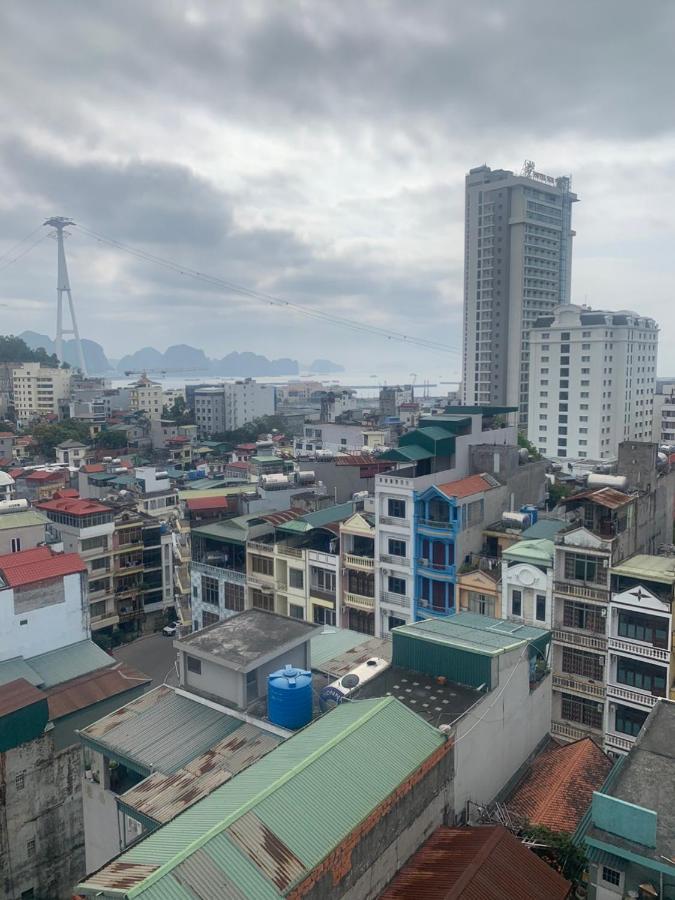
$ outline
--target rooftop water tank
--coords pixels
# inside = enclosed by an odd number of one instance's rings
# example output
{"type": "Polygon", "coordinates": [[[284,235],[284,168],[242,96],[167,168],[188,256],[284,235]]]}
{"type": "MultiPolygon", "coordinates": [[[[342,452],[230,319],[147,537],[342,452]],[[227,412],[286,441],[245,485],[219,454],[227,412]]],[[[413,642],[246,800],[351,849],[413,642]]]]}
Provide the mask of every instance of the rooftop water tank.
{"type": "Polygon", "coordinates": [[[530,516],[526,513],[523,512],[507,511],[502,513],[502,521],[505,526],[524,530],[532,524],[530,516]]]}
{"type": "Polygon", "coordinates": [[[532,504],[528,504],[521,507],[520,511],[529,515],[533,525],[537,522],[538,518],[538,508],[532,504]]]}
{"type": "Polygon", "coordinates": [[[283,728],[294,730],[308,725],[312,718],[312,677],[310,672],[287,665],[283,668],[268,675],[268,717],[270,722],[283,728]]]}
{"type": "Polygon", "coordinates": [[[626,476],[615,475],[611,475],[596,473],[592,473],[588,475],[587,484],[588,488],[592,488],[611,487],[621,491],[625,491],[628,483],[626,476]]]}

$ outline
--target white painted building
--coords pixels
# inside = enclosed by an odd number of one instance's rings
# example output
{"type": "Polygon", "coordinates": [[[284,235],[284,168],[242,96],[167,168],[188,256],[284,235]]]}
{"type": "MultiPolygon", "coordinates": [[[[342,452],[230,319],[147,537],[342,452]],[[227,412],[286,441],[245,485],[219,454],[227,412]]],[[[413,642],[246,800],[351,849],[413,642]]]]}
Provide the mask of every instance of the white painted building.
{"type": "Polygon", "coordinates": [[[296,452],[311,454],[321,451],[334,454],[345,453],[361,453],[365,447],[372,449],[386,447],[390,442],[390,429],[367,429],[360,425],[348,425],[328,422],[326,423],[306,424],[303,429],[303,435],[295,439],[294,448],[296,452]]]}
{"type": "Polygon", "coordinates": [[[38,363],[25,363],[14,368],[12,375],[12,389],[17,420],[20,424],[38,416],[51,415],[59,415],[60,401],[65,401],[69,396],[71,375],[70,370],[45,367],[38,363]]]}
{"type": "Polygon", "coordinates": [[[591,310],[580,306],[561,305],[535,322],[530,335],[530,371],[528,438],[543,455],[549,458],[576,458],[596,460],[616,457],[619,443],[628,440],[651,441],[658,344],[658,325],[654,320],[629,311],[612,312],[591,310]]]}
{"type": "Polygon", "coordinates": [[[196,390],[194,395],[195,419],[199,436],[205,438],[240,428],[246,424],[262,417],[274,415],[275,409],[275,385],[259,383],[252,379],[248,378],[217,386],[209,386],[196,390]]]}
{"type": "Polygon", "coordinates": [[[657,383],[654,399],[652,439],[656,443],[675,445],[675,383],[657,383]]]}
{"type": "Polygon", "coordinates": [[[13,500],[16,494],[16,487],[14,478],[6,472],[0,472],[0,502],[9,501],[13,500]]]}
{"type": "Polygon", "coordinates": [[[519,541],[502,553],[501,574],[501,584],[502,600],[501,604],[502,618],[520,622],[525,624],[548,629],[552,628],[553,594],[553,578],[555,554],[554,541],[543,539],[519,541]]]}
{"type": "Polygon", "coordinates": [[[55,553],[46,546],[0,556],[0,661],[22,657],[30,657],[45,653],[90,638],[87,594],[86,565],[78,555],[73,553],[55,553]]]}

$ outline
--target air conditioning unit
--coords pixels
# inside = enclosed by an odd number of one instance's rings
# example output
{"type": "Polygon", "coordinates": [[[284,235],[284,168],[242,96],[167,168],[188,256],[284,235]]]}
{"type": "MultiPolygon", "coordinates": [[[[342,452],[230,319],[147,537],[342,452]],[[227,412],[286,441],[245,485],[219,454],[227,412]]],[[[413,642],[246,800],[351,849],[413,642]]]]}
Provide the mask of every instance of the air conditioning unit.
{"type": "Polygon", "coordinates": [[[429,600],[422,598],[420,598],[418,602],[420,607],[426,608],[429,604],[429,600]]]}
{"type": "Polygon", "coordinates": [[[417,558],[417,563],[419,566],[428,567],[430,563],[428,559],[424,558],[417,558]]]}

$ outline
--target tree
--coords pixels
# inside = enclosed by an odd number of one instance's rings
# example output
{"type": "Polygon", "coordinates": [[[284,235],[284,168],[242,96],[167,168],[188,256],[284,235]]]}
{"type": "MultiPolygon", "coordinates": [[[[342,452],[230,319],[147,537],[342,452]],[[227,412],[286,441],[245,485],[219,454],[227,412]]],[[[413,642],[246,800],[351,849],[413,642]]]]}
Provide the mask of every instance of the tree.
{"type": "Polygon", "coordinates": [[[171,407],[165,405],[163,408],[163,418],[168,418],[174,420],[177,425],[189,425],[194,424],[194,415],[192,411],[187,405],[185,400],[182,396],[178,396],[171,407]]]}
{"type": "Polygon", "coordinates": [[[246,424],[240,428],[214,435],[214,439],[226,443],[236,444],[245,443],[251,443],[255,441],[262,435],[266,435],[275,431],[280,432],[284,430],[283,420],[277,416],[265,416],[246,424]]]}
{"type": "Polygon", "coordinates": [[[549,509],[553,509],[558,503],[572,492],[572,487],[565,483],[560,481],[555,481],[553,484],[549,485],[548,492],[549,497],[548,504],[549,509]]]}
{"type": "Polygon", "coordinates": [[[114,449],[122,449],[127,447],[128,441],[128,437],[126,431],[120,430],[105,430],[97,434],[93,442],[97,448],[114,449]]]}
{"type": "Polygon", "coordinates": [[[38,454],[43,457],[50,459],[55,457],[55,447],[62,442],[68,440],[77,440],[88,446],[90,442],[89,426],[85,423],[75,419],[68,419],[62,422],[54,424],[42,424],[35,426],[32,430],[32,442],[38,454]]]}
{"type": "Polygon", "coordinates": [[[528,450],[528,454],[534,458],[532,459],[538,460],[542,458],[542,456],[536,448],[527,438],[524,434],[518,432],[517,440],[518,446],[528,450]]]}
{"type": "Polygon", "coordinates": [[[59,361],[55,354],[50,355],[42,348],[32,350],[22,339],[12,335],[6,336],[0,335],[0,363],[7,362],[37,362],[48,367],[59,367],[59,361]]]}

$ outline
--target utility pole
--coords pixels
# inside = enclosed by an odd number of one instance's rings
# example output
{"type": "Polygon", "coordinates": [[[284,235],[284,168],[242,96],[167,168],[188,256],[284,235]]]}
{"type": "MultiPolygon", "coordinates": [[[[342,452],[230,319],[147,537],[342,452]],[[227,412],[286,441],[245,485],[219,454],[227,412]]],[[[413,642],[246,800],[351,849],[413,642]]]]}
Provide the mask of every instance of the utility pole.
{"type": "Polygon", "coordinates": [[[75,337],[79,366],[83,375],[87,374],[76,318],[69,279],[64,247],[64,228],[75,223],[69,218],[57,216],[47,219],[43,224],[55,228],[57,244],[57,259],[58,263],[57,280],[57,309],[56,354],[60,361],[64,362],[63,347],[63,334],[69,334],[75,337]],[[71,326],[68,330],[63,328],[63,297],[64,291],[67,295],[68,299],[71,326]]]}

